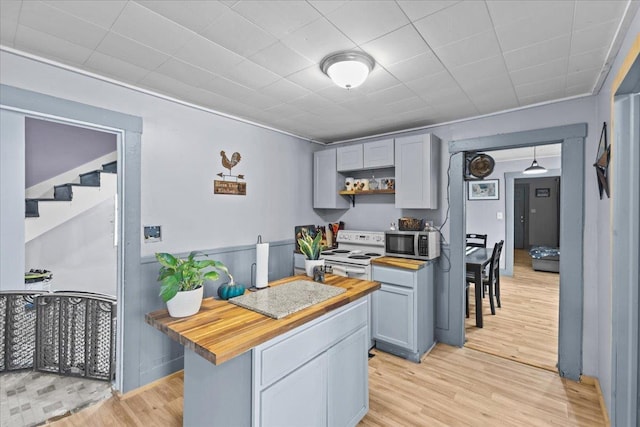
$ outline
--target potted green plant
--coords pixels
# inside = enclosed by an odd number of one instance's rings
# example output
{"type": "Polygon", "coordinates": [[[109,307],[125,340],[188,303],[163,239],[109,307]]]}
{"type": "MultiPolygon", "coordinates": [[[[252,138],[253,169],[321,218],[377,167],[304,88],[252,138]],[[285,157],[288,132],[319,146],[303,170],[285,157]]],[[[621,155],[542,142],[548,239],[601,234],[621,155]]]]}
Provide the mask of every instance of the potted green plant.
{"type": "Polygon", "coordinates": [[[161,265],[159,272],[158,281],[161,282],[160,295],[163,300],[167,304],[167,308],[171,317],[184,317],[192,315],[199,311],[203,296],[203,280],[216,280],[220,277],[218,271],[222,271],[228,274],[227,267],[221,261],[197,259],[197,255],[206,255],[193,250],[187,258],[183,259],[167,253],[155,253],[156,258],[161,265]],[[208,269],[214,270],[204,271],[208,269]]]}
{"type": "Polygon", "coordinates": [[[324,266],[324,259],[319,259],[322,248],[320,241],[322,237],[320,232],[316,233],[315,237],[310,235],[307,230],[302,229],[302,237],[297,240],[301,251],[305,256],[305,271],[308,277],[313,277],[313,269],[317,266],[324,266]]]}

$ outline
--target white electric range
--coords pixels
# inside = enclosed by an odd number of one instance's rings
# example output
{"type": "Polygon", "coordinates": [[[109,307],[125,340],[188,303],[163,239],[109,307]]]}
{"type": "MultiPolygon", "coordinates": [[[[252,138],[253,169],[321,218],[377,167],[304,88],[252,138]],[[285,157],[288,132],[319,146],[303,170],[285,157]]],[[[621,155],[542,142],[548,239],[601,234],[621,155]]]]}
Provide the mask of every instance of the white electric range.
{"type": "Polygon", "coordinates": [[[339,230],[337,236],[336,241],[338,244],[337,248],[321,252],[321,258],[325,260],[325,266],[331,267],[332,273],[341,276],[349,277],[366,280],[372,280],[372,273],[371,260],[384,256],[385,242],[385,236],[384,232],[346,230],[339,230]]]}

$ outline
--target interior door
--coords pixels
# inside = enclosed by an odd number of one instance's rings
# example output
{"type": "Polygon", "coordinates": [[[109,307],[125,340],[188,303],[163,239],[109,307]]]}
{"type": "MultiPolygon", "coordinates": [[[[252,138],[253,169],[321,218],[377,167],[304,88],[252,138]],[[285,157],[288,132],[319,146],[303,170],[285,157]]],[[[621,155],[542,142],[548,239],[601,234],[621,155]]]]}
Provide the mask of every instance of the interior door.
{"type": "Polygon", "coordinates": [[[524,184],[516,182],[514,186],[514,249],[524,249],[528,247],[528,214],[529,184],[524,184]]]}

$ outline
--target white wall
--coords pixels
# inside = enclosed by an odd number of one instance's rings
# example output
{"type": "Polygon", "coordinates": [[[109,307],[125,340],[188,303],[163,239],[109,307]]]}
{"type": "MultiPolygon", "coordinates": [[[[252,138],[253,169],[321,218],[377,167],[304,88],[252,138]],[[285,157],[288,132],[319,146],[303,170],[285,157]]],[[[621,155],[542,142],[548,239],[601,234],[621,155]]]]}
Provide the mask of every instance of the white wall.
{"type": "MultiPolygon", "coordinates": [[[[597,272],[597,303],[594,307],[597,311],[598,358],[598,376],[606,404],[609,409],[613,398],[613,392],[611,388],[612,362],[612,343],[611,339],[612,327],[611,286],[611,234],[610,217],[611,201],[605,197],[603,200],[596,200],[597,223],[594,229],[594,233],[597,237],[597,245],[592,248],[599,260],[597,272]]],[[[598,139],[603,122],[607,123],[609,132],[608,140],[611,144],[611,131],[612,119],[611,98],[613,82],[620,70],[621,66],[633,43],[640,33],[640,10],[635,16],[628,30],[617,56],[597,98],[597,123],[599,127],[596,130],[598,139]]],[[[595,160],[596,146],[588,154],[588,160],[595,160]]],[[[595,176],[590,180],[594,181],[591,185],[595,185],[595,176]]],[[[593,175],[595,175],[594,171],[589,170],[593,175]]]]}
{"type": "Polygon", "coordinates": [[[94,292],[116,295],[117,252],[114,243],[114,224],[115,210],[113,197],[27,243],[24,249],[26,268],[45,268],[53,272],[53,279],[50,285],[51,290],[74,290],[94,292]]]}
{"type": "Polygon", "coordinates": [[[25,180],[24,168],[25,152],[24,137],[25,133],[24,116],[10,111],[0,109],[0,183],[1,187],[0,196],[0,290],[24,289],[24,252],[22,248],[24,241],[24,227],[16,226],[16,224],[24,224],[25,194],[24,184],[25,180]]]}
{"type": "Polygon", "coordinates": [[[259,233],[264,241],[292,239],[294,226],[298,224],[320,223],[320,219],[312,209],[312,153],[317,145],[289,136],[172,102],[4,52],[0,52],[0,83],[143,117],[141,188],[142,220],[143,225],[162,225],[162,243],[142,245],[142,257],[158,251],[182,252],[255,243],[259,233]],[[213,195],[213,182],[219,172],[229,173],[222,167],[219,153],[223,149],[229,156],[236,151],[242,154],[242,160],[232,172],[246,175],[247,196],[213,195]]]}

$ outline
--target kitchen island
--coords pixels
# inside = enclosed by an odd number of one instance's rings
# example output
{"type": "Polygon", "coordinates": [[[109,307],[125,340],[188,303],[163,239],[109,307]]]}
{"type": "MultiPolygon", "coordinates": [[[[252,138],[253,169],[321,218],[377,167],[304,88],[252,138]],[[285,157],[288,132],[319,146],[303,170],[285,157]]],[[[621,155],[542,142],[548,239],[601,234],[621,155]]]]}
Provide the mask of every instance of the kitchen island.
{"type": "MultiPolygon", "coordinates": [[[[366,295],[381,287],[378,282],[360,280],[326,274],[326,284],[345,288],[343,293],[277,320],[227,302],[211,298],[205,299],[199,312],[188,318],[171,318],[165,309],[145,315],[146,322],[185,346],[183,426],[268,426],[307,425],[332,426],[355,425],[368,411],[367,337],[368,323],[366,295]]],[[[279,286],[293,281],[304,280],[306,276],[293,276],[269,284],[279,286]]]]}

